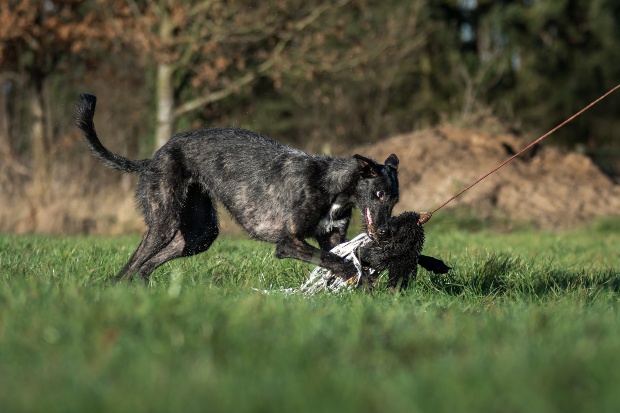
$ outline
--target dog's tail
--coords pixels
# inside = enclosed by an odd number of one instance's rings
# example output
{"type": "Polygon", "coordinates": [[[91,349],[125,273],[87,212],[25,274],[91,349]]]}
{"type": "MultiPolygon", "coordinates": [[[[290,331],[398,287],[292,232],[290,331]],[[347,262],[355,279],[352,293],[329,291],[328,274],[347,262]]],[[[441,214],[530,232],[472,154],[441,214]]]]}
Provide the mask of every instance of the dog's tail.
{"type": "Polygon", "coordinates": [[[78,99],[76,111],[76,126],[81,130],[85,143],[93,155],[109,168],[116,169],[128,173],[135,173],[139,172],[149,163],[150,159],[140,160],[131,160],[111,152],[102,145],[96,133],[93,121],[96,104],[96,96],[87,94],[80,94],[78,99]]]}

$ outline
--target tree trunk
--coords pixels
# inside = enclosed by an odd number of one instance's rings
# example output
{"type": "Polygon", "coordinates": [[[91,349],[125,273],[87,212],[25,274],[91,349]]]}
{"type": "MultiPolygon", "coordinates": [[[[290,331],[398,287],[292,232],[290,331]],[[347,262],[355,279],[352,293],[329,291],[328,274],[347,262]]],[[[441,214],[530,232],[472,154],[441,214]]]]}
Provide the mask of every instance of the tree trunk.
{"type": "Polygon", "coordinates": [[[33,186],[34,196],[43,202],[47,197],[49,177],[51,166],[49,142],[45,132],[45,124],[43,94],[43,79],[35,79],[31,92],[30,101],[30,110],[32,118],[31,125],[31,136],[34,174],[33,179],[33,186]]]}
{"type": "Polygon", "coordinates": [[[10,128],[8,108],[7,101],[7,95],[5,92],[5,80],[0,77],[0,157],[12,157],[12,147],[10,137],[10,128]]]}
{"type": "Polygon", "coordinates": [[[160,63],[157,68],[157,82],[156,86],[157,92],[157,122],[155,142],[155,151],[162,146],[169,140],[172,135],[174,126],[174,92],[172,82],[173,69],[171,65],[167,63],[160,63]]]}
{"type": "MultiPolygon", "coordinates": [[[[158,62],[157,71],[156,93],[157,95],[157,120],[155,142],[155,151],[162,146],[169,140],[173,132],[175,116],[174,113],[174,98],[173,77],[174,67],[170,62],[166,61],[158,62]]],[[[170,45],[173,39],[173,32],[174,26],[169,13],[163,13],[159,29],[159,38],[164,46],[170,45]]]]}

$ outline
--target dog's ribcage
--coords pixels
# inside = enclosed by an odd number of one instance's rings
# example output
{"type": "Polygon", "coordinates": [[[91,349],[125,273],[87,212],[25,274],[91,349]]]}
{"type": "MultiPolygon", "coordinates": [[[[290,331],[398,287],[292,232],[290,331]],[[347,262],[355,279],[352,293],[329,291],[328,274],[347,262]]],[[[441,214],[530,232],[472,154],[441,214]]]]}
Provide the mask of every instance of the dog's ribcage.
{"type": "MultiPolygon", "coordinates": [[[[221,202],[229,211],[234,219],[253,237],[266,241],[275,242],[292,233],[309,236],[330,231],[347,225],[347,218],[341,218],[341,208],[351,200],[335,203],[334,199],[340,188],[334,188],[326,174],[335,158],[309,154],[283,145],[257,134],[242,130],[205,130],[200,134],[178,134],[168,146],[168,154],[161,155],[182,158],[184,164],[193,176],[191,180],[199,183],[209,193],[210,197],[221,202]]],[[[349,169],[354,170],[356,163],[351,160],[352,164],[337,166],[342,169],[341,175],[346,175],[349,169]]]]}

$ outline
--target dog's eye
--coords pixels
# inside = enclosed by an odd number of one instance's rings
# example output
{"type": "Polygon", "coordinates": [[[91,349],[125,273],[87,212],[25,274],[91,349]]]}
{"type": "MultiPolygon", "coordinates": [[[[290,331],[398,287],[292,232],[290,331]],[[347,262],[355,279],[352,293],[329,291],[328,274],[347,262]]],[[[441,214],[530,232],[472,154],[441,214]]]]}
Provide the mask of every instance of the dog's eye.
{"type": "Polygon", "coordinates": [[[377,198],[382,200],[384,198],[385,194],[383,191],[376,191],[375,195],[376,195],[377,198]]]}

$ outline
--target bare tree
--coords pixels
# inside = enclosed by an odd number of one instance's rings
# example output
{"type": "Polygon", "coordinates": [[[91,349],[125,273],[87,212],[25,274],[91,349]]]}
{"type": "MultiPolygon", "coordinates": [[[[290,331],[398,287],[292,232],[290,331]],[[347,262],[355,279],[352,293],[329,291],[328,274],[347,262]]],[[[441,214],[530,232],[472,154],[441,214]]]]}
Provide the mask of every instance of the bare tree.
{"type": "Polygon", "coordinates": [[[323,19],[327,15],[337,13],[338,9],[348,4],[350,0],[330,1],[314,1],[258,2],[245,0],[217,1],[206,1],[158,0],[148,1],[126,0],[134,16],[134,21],[123,20],[116,25],[117,33],[147,55],[154,57],[156,64],[157,126],[155,135],[155,149],[164,144],[173,133],[175,120],[179,117],[230,96],[252,85],[261,76],[270,77],[277,83],[283,69],[289,70],[293,66],[299,70],[310,65],[326,70],[326,65],[315,55],[305,55],[295,52],[295,48],[312,43],[311,39],[321,32],[323,37],[336,28],[325,24],[336,19],[323,19]]]}
{"type": "MultiPolygon", "coordinates": [[[[105,41],[107,36],[93,0],[85,2],[77,0],[6,0],[0,3],[0,79],[10,76],[18,78],[23,86],[28,89],[29,103],[26,108],[30,115],[30,145],[33,158],[34,195],[45,198],[47,180],[50,174],[51,160],[50,152],[51,142],[50,132],[52,121],[49,117],[46,108],[50,107],[47,81],[50,74],[56,71],[69,56],[81,52],[90,42],[105,41]]],[[[0,133],[5,142],[2,146],[6,149],[11,148],[9,131],[5,124],[0,133]]],[[[6,98],[4,87],[7,83],[1,82],[0,91],[6,98]]],[[[3,112],[6,121],[6,112],[3,112]]]]}

